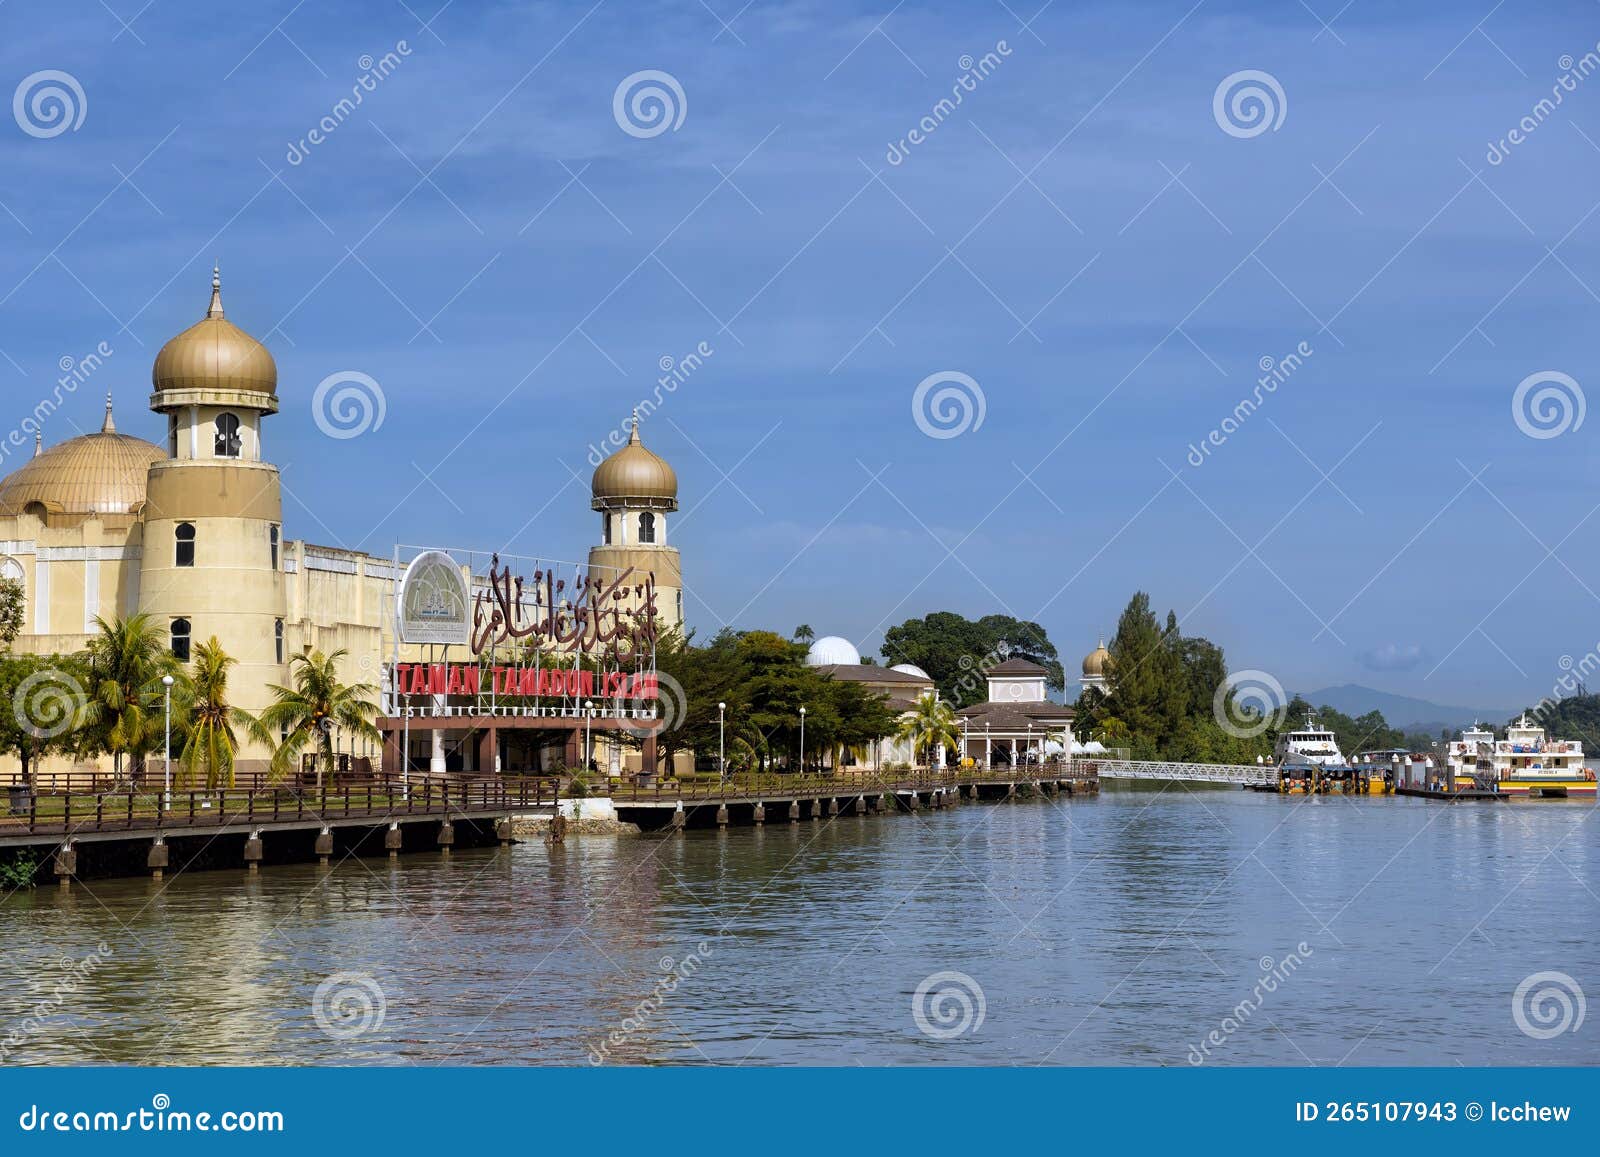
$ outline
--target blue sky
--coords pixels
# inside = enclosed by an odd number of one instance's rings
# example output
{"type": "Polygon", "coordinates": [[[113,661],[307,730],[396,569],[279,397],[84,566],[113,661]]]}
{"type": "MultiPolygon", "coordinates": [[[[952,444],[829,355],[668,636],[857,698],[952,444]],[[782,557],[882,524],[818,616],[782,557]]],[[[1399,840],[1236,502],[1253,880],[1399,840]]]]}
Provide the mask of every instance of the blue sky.
{"type": "Polygon", "coordinates": [[[1494,705],[1538,698],[1600,639],[1593,449],[1600,418],[1551,438],[1527,437],[1512,416],[1513,393],[1528,376],[1554,370],[1591,389],[1600,377],[1587,337],[1600,319],[1600,76],[1582,81],[1495,165],[1485,156],[1600,38],[1594,4],[1195,3],[870,5],[723,0],[667,4],[267,3],[195,13],[165,0],[70,4],[13,0],[0,7],[0,70],[8,90],[42,69],[70,73],[85,94],[83,123],[51,137],[0,129],[0,378],[18,421],[55,383],[58,362],[107,342],[115,352],[51,423],[48,442],[98,425],[103,389],[115,390],[122,430],[160,437],[144,406],[154,352],[203,312],[212,258],[221,258],[228,315],[274,348],[283,407],[265,436],[284,473],[289,534],[386,554],[397,539],[581,559],[593,536],[586,455],[654,386],[661,358],[714,350],[645,427],[645,440],[678,468],[684,509],[675,522],[696,628],[812,625],[876,651],[885,626],[937,609],[1038,618],[1073,664],[1138,587],[1227,650],[1232,667],[1266,669],[1292,689],[1352,680],[1439,700],[1494,705]],[[386,399],[383,425],[348,440],[325,437],[311,412],[316,383],[343,370],[371,375],[386,399]],[[912,416],[917,384],[942,371],[968,375],[983,395],[983,424],[951,438],[926,437],[912,416]],[[612,113],[618,83],[642,69],[671,74],[687,105],[676,130],[631,136],[612,113]],[[1281,124],[1251,137],[1223,131],[1212,98],[1226,76],[1268,72],[1284,94],[1281,124]],[[1312,352],[1198,467],[1188,456],[1256,387],[1260,363],[1304,344],[1312,352]],[[986,52],[1000,60],[899,164],[886,156],[986,52]],[[298,164],[287,155],[386,52],[400,61],[298,164]]]}

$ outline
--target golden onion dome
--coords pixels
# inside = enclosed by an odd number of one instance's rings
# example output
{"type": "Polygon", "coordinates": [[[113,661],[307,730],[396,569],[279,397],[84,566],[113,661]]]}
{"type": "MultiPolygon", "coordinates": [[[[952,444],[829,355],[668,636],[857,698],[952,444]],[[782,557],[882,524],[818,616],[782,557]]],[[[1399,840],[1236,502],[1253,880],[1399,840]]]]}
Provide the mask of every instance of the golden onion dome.
{"type": "Polygon", "coordinates": [[[0,515],[19,515],[35,504],[52,514],[127,514],[137,512],[145,502],[147,473],[151,463],[167,459],[166,451],[154,444],[116,431],[108,395],[102,431],[73,438],[48,449],[36,448],[35,455],[24,465],[0,481],[0,515]]]}
{"type": "Polygon", "coordinates": [[[592,477],[592,508],[598,510],[631,503],[673,510],[677,510],[677,480],[674,470],[660,457],[643,446],[639,436],[637,413],[634,413],[629,442],[599,464],[592,477]]]}
{"type": "Polygon", "coordinates": [[[1095,650],[1085,657],[1082,666],[1082,672],[1085,677],[1104,677],[1111,656],[1102,638],[1095,650]]]}
{"type": "Polygon", "coordinates": [[[211,303],[204,318],[168,341],[159,352],[153,365],[152,382],[156,392],[186,390],[220,390],[275,395],[277,376],[275,360],[263,344],[226,319],[221,303],[219,270],[214,268],[211,303]]]}

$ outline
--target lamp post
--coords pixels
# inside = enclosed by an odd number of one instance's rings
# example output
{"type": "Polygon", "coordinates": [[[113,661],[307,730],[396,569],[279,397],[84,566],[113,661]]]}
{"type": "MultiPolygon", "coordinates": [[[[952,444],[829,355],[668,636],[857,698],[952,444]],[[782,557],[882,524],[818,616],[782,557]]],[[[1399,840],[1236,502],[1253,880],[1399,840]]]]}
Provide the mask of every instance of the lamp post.
{"type": "Polygon", "coordinates": [[[171,777],[170,755],[171,741],[171,691],[174,681],[173,675],[168,674],[163,676],[161,681],[164,689],[165,727],[164,736],[164,778],[163,811],[170,811],[171,777]]]}
{"type": "Polygon", "coordinates": [[[726,781],[727,777],[724,753],[724,733],[726,702],[718,701],[719,719],[719,750],[718,767],[720,780],[726,781]]]}
{"type": "Polygon", "coordinates": [[[805,771],[804,760],[804,738],[805,720],[807,708],[802,704],[799,708],[800,725],[799,742],[799,757],[800,774],[804,775],[805,771]]]}
{"type": "Polygon", "coordinates": [[[592,722],[594,711],[592,700],[584,700],[586,722],[585,731],[585,750],[582,762],[583,764],[582,770],[587,773],[592,757],[592,722]]]}

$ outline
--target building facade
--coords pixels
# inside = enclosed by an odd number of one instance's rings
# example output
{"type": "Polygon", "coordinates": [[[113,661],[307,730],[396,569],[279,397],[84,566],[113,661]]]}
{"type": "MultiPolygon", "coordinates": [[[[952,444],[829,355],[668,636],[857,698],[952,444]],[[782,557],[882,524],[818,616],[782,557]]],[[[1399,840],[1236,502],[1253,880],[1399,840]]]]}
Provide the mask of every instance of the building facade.
{"type": "MultiPolygon", "coordinates": [[[[109,394],[101,429],[48,447],[37,434],[33,455],[0,480],[0,575],[22,584],[27,614],[15,650],[44,655],[80,653],[98,631],[97,622],[146,613],[178,659],[188,661],[194,645],[215,636],[238,665],[230,671],[229,690],[233,704],[255,714],[273,702],[272,686],[289,684],[295,655],[344,650],[343,679],[375,687],[374,699],[390,700],[390,669],[396,662],[429,662],[438,657],[422,648],[396,643],[394,600],[401,569],[396,560],[289,538],[285,534],[278,469],[272,464],[267,426],[279,408],[277,367],[269,350],[224,315],[219,274],[214,269],[209,304],[201,320],[166,343],[154,360],[149,408],[166,423],[163,443],[144,440],[118,429],[109,394]]],[[[667,540],[667,516],[677,509],[677,479],[670,466],[643,446],[636,419],[628,442],[594,471],[590,505],[603,516],[598,542],[589,553],[591,568],[635,567],[656,576],[656,608],[664,626],[681,629],[683,593],[679,553],[667,540]]],[[[461,736],[443,760],[453,767],[474,767],[485,758],[476,736],[461,736]]],[[[421,728],[411,741],[410,766],[438,764],[438,737],[421,728]]],[[[237,765],[241,773],[265,770],[271,751],[247,742],[237,765]]],[[[58,758],[45,761],[40,775],[86,768],[58,758]]],[[[351,739],[341,750],[377,758],[376,745],[351,739]]],[[[488,580],[469,571],[465,579],[478,591],[488,580]]],[[[17,772],[15,758],[0,766],[0,779],[17,772]]]]}

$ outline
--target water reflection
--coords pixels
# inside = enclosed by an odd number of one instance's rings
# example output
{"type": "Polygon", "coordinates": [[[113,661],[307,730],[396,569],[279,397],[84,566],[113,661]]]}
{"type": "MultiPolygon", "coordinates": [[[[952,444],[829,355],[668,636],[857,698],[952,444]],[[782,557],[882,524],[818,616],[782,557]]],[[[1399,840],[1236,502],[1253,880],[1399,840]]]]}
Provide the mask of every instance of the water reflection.
{"type": "Polygon", "coordinates": [[[460,1063],[922,1063],[1187,1064],[1193,1045],[1233,1016],[1268,964],[1305,943],[1307,960],[1206,1053],[1211,1064],[1596,1063],[1600,1028],[1535,1041],[1515,1028],[1509,998],[1524,976],[1551,968],[1600,984],[1592,861],[1596,837],[1588,805],[1431,806],[1416,800],[1311,799],[1175,789],[925,812],[641,838],[601,838],[311,866],[114,881],[16,895],[0,905],[7,982],[0,994],[0,1036],[8,1063],[347,1064],[460,1063]],[[978,1031],[938,1040],[918,1029],[910,1003],[922,980],[946,971],[966,975],[981,991],[985,1015],[978,1031]],[[353,1036],[317,1017],[314,994],[336,974],[382,1001],[353,1036]],[[105,943],[104,959],[60,994],[62,971],[105,943]]]}

